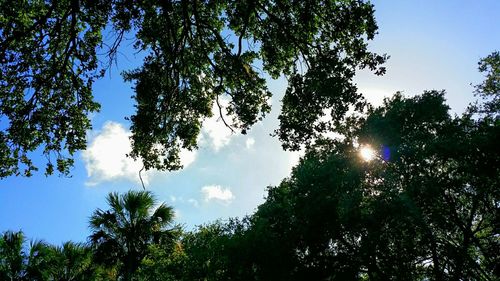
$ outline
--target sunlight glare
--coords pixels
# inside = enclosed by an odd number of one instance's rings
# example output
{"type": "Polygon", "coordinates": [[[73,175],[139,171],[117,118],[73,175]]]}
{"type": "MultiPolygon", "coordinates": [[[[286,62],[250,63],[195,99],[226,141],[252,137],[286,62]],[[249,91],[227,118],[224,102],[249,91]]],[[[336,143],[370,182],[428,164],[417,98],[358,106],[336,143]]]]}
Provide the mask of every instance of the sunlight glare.
{"type": "Polygon", "coordinates": [[[363,146],[359,151],[360,156],[363,160],[367,162],[371,161],[375,158],[376,154],[374,150],[369,146],[363,146]]]}

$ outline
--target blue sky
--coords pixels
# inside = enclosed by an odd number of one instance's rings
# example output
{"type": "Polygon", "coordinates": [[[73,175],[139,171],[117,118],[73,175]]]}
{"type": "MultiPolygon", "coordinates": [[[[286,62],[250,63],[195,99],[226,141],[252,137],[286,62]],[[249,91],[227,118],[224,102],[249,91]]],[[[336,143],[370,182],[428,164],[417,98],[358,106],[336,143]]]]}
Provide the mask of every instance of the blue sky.
{"type": "MultiPolygon", "coordinates": [[[[477,71],[477,61],[495,50],[500,50],[500,0],[468,1],[380,1],[373,1],[380,33],[370,45],[371,50],[388,54],[392,57],[387,64],[387,74],[380,78],[362,70],[356,79],[359,88],[372,103],[380,105],[381,99],[401,90],[408,95],[418,94],[428,89],[446,90],[448,101],[454,112],[459,113],[474,99],[471,84],[478,84],[483,77],[477,71]]],[[[89,234],[88,218],[96,208],[106,208],[105,197],[110,192],[141,188],[137,175],[139,165],[123,157],[128,148],[127,138],[129,124],[123,118],[133,113],[132,86],[121,81],[120,71],[140,64],[140,57],[135,57],[126,46],[119,58],[118,68],[114,68],[111,74],[94,85],[95,98],[102,104],[101,112],[92,116],[94,129],[88,133],[89,145],[87,150],[76,155],[76,164],[70,178],[56,176],[46,177],[39,173],[30,178],[12,177],[0,180],[0,231],[22,229],[28,237],[58,244],[67,240],[84,241],[89,234]]],[[[178,222],[188,228],[215,220],[251,214],[264,199],[266,186],[277,184],[290,173],[291,168],[298,160],[299,154],[282,151],[279,142],[268,135],[278,126],[277,117],[280,107],[280,99],[287,85],[283,79],[268,82],[273,95],[273,111],[264,121],[255,125],[247,135],[233,135],[214,119],[208,121],[203,130],[200,149],[193,153],[184,153],[182,158],[187,168],[177,172],[150,172],[144,175],[147,181],[147,188],[155,193],[159,199],[175,208],[178,222]]]]}

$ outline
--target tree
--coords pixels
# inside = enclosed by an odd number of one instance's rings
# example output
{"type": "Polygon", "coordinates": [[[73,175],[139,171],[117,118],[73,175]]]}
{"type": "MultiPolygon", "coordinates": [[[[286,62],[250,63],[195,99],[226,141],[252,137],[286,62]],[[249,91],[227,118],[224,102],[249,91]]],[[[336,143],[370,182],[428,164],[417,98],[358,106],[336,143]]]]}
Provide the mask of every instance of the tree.
{"type": "Polygon", "coordinates": [[[266,259],[258,254],[253,262],[256,272],[266,272],[268,268],[275,268],[273,280],[493,280],[499,279],[500,245],[499,234],[500,178],[500,155],[496,146],[500,131],[498,120],[487,117],[474,119],[467,113],[460,117],[451,117],[444,99],[444,92],[429,91],[409,99],[398,93],[378,108],[371,108],[365,118],[351,118],[349,124],[344,126],[344,137],[336,140],[320,140],[306,154],[289,179],[285,179],[279,186],[269,189],[268,197],[252,218],[251,230],[264,244],[257,243],[271,258],[266,259]],[[371,146],[376,157],[370,161],[360,158],[360,149],[371,146]],[[287,261],[278,257],[292,257],[287,261]]]}
{"type": "Polygon", "coordinates": [[[107,278],[106,279],[107,272],[94,263],[93,258],[92,248],[87,245],[70,241],[65,243],[60,247],[51,246],[51,250],[53,251],[54,259],[54,263],[51,267],[51,280],[68,281],[102,280],[112,280],[107,278]]]}
{"type": "Polygon", "coordinates": [[[12,232],[5,232],[0,239],[0,279],[5,280],[21,280],[24,268],[24,264],[25,254],[22,247],[25,239],[21,231],[16,233],[12,232]]]}
{"type": "Polygon", "coordinates": [[[195,231],[183,234],[181,241],[185,256],[185,263],[184,261],[182,280],[256,280],[256,274],[252,266],[253,258],[252,248],[262,247],[257,244],[250,244],[253,242],[247,234],[249,225],[248,218],[241,219],[243,220],[231,219],[226,222],[219,221],[198,227],[195,231]]]}
{"type": "Polygon", "coordinates": [[[29,251],[24,259],[24,267],[23,280],[36,280],[38,281],[53,280],[57,279],[55,273],[58,269],[58,259],[59,257],[54,249],[54,247],[42,241],[33,241],[29,243],[29,251]]]}
{"type": "Polygon", "coordinates": [[[356,68],[368,68],[378,74],[383,74],[385,70],[381,65],[387,58],[367,51],[367,41],[373,39],[377,29],[373,14],[373,6],[361,0],[338,1],[334,0],[280,1],[261,0],[235,1],[224,0],[218,1],[135,1],[129,0],[95,1],[68,0],[60,1],[23,1],[14,3],[2,0],[0,4],[0,120],[7,125],[0,132],[0,177],[16,174],[30,175],[37,168],[28,154],[41,146],[48,160],[45,174],[51,174],[55,169],[66,175],[73,161],[72,154],[86,147],[85,133],[91,126],[87,115],[100,109],[92,95],[92,82],[103,75],[107,65],[96,50],[106,52],[112,62],[125,35],[133,35],[135,49],[146,54],[143,65],[137,69],[124,72],[124,79],[135,83],[136,113],[131,117],[132,147],[131,156],[142,160],[146,169],[174,170],[180,168],[179,149],[196,149],[198,136],[204,119],[213,115],[212,105],[217,104],[224,123],[231,129],[244,133],[270,110],[269,100],[271,96],[264,79],[266,73],[274,78],[284,75],[290,80],[283,102],[283,109],[276,134],[287,149],[297,149],[325,131],[334,128],[335,122],[341,120],[350,108],[362,109],[364,102],[352,81],[356,68]],[[112,42],[104,41],[102,34],[107,26],[116,37],[112,42]],[[228,101],[226,109],[231,119],[227,121],[222,114],[223,99],[228,101]],[[332,122],[325,122],[324,113],[329,112],[332,122]]]}
{"type": "Polygon", "coordinates": [[[112,209],[106,211],[99,209],[94,212],[90,220],[90,226],[94,233],[89,237],[94,249],[95,261],[102,264],[113,267],[117,267],[118,275],[127,280],[132,280],[133,275],[139,268],[143,260],[148,254],[150,245],[161,245],[172,250],[178,230],[166,228],[172,224],[173,216],[173,211],[171,207],[161,204],[155,208],[156,201],[150,192],[142,191],[138,192],[134,191],[129,191],[122,195],[115,193],[109,193],[107,200],[112,209]]]}
{"type": "Polygon", "coordinates": [[[38,281],[53,280],[54,276],[53,273],[56,266],[56,256],[50,245],[42,241],[32,241],[28,244],[24,235],[21,231],[17,232],[6,231],[0,238],[0,279],[3,280],[19,281],[30,280],[38,281]]]}
{"type": "Polygon", "coordinates": [[[13,232],[7,231],[0,238],[0,280],[23,281],[50,281],[54,280],[63,281],[94,280],[106,281],[107,280],[116,280],[110,273],[93,262],[93,258],[91,248],[85,245],[71,242],[66,242],[60,247],[50,245],[42,241],[37,241],[27,242],[22,232],[13,232]]]}
{"type": "Polygon", "coordinates": [[[185,270],[187,266],[191,261],[187,259],[186,255],[184,252],[182,244],[177,240],[173,249],[162,245],[151,245],[147,256],[143,260],[138,271],[134,276],[137,280],[152,281],[169,281],[192,280],[187,277],[187,271],[185,270]]]}
{"type": "Polygon", "coordinates": [[[479,95],[483,100],[482,106],[478,107],[476,106],[472,108],[472,111],[489,115],[494,118],[498,118],[498,113],[500,110],[500,52],[496,51],[486,57],[480,60],[479,65],[479,71],[486,74],[485,80],[480,84],[476,86],[476,95],[479,95]]]}

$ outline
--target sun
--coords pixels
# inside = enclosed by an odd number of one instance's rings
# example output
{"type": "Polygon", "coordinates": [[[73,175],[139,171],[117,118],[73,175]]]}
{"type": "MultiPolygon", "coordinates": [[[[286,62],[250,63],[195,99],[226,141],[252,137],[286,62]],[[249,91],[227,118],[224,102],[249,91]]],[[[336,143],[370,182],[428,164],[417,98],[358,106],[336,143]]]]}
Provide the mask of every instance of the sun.
{"type": "Polygon", "coordinates": [[[376,158],[376,153],[374,149],[373,149],[369,146],[365,145],[360,148],[359,153],[360,156],[364,161],[369,162],[376,158]]]}

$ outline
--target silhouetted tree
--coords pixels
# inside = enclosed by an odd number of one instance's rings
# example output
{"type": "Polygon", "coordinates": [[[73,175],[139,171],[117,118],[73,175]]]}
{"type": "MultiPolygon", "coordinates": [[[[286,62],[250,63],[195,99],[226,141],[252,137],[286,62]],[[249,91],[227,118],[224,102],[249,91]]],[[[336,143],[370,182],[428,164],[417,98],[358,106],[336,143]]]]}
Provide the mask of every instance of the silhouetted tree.
{"type": "Polygon", "coordinates": [[[500,246],[498,222],[500,198],[499,183],[500,154],[496,148],[500,130],[498,120],[489,118],[474,119],[468,114],[461,117],[450,117],[443,92],[429,91],[420,96],[405,98],[400,93],[385,101],[382,107],[371,109],[366,118],[352,118],[343,138],[335,140],[320,140],[306,154],[289,178],[276,187],[270,189],[266,201],[253,217],[253,227],[263,242],[257,245],[269,245],[269,249],[263,248],[272,258],[255,260],[255,267],[259,270],[276,269],[277,280],[423,280],[495,280],[499,277],[500,246]],[[368,162],[359,157],[360,148],[370,145],[377,157],[368,162]],[[278,256],[292,256],[289,261],[278,256]]]}

